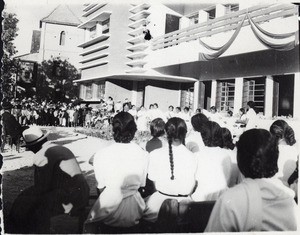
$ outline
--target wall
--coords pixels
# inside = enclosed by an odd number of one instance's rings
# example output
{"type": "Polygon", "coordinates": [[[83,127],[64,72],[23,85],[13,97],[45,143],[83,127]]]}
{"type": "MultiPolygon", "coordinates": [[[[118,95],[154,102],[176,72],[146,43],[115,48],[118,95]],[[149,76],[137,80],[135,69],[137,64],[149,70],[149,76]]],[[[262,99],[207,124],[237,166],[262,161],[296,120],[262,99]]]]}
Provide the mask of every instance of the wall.
{"type": "Polygon", "coordinates": [[[150,104],[157,103],[162,111],[167,111],[169,105],[173,105],[174,107],[179,106],[180,102],[180,84],[178,83],[167,82],[155,81],[149,81],[146,83],[145,90],[145,95],[144,106],[148,109],[150,104]]]}
{"type": "Polygon", "coordinates": [[[110,95],[114,100],[115,102],[120,101],[123,103],[126,98],[128,98],[130,102],[131,100],[131,95],[133,84],[133,82],[131,81],[113,80],[109,80],[105,82],[105,99],[107,99],[110,95]]]}
{"type": "MultiPolygon", "coordinates": [[[[185,42],[166,48],[153,51],[152,50],[148,57],[148,62],[147,66],[153,68],[176,64],[181,63],[186,63],[199,60],[199,53],[209,53],[206,49],[201,46],[198,40],[192,40],[194,41],[185,42]]],[[[250,27],[251,26],[244,26],[241,30],[235,40],[228,49],[227,51],[220,56],[220,58],[228,56],[236,55],[258,51],[268,50],[268,48],[261,43],[255,36],[250,27]]],[[[266,30],[273,33],[284,33],[293,32],[298,30],[298,20],[296,16],[280,19],[276,19],[266,23],[260,24],[261,27],[266,30]]],[[[201,40],[211,46],[215,46],[216,47],[221,46],[228,42],[232,35],[234,31],[230,31],[226,32],[220,33],[205,38],[201,38],[201,40]]],[[[288,42],[286,40],[283,42],[288,42]]],[[[292,39],[287,40],[289,41],[292,39]]]]}
{"type": "Polygon", "coordinates": [[[42,37],[40,51],[41,53],[45,52],[43,58],[45,60],[51,59],[51,56],[56,57],[60,56],[63,59],[68,59],[71,64],[78,68],[79,66],[79,58],[80,60],[79,53],[81,52],[81,48],[76,47],[84,41],[84,31],[74,26],[60,25],[56,24],[52,24],[43,22],[42,27],[42,37]],[[59,45],[60,35],[61,31],[65,31],[65,45],[59,45]]]}

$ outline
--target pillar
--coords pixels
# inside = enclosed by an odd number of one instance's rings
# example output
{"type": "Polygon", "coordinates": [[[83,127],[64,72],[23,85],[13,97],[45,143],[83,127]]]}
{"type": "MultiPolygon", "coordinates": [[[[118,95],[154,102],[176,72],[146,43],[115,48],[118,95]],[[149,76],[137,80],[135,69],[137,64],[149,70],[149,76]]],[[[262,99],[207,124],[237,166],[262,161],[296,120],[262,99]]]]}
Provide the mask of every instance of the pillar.
{"type": "Polygon", "coordinates": [[[132,104],[136,105],[137,101],[137,81],[133,81],[132,93],[131,102],[132,104]]]}
{"type": "Polygon", "coordinates": [[[273,94],[274,84],[273,77],[269,75],[266,77],[265,99],[265,107],[264,114],[267,118],[271,118],[273,113],[273,94]]]}
{"type": "Polygon", "coordinates": [[[217,90],[217,82],[216,80],[212,80],[211,89],[211,102],[210,106],[216,106],[216,102],[217,90]]]}
{"type": "Polygon", "coordinates": [[[293,117],[298,119],[299,121],[300,117],[300,106],[298,102],[299,102],[300,98],[300,72],[296,72],[298,73],[295,73],[294,78],[294,98],[293,117]]]}
{"type": "Polygon", "coordinates": [[[243,80],[245,80],[241,77],[237,78],[235,78],[235,82],[234,99],[234,108],[233,112],[234,114],[238,114],[239,113],[239,109],[242,108],[243,104],[243,80]]]}
{"type": "Polygon", "coordinates": [[[216,18],[219,17],[224,16],[226,11],[226,7],[225,6],[221,4],[217,4],[216,7],[216,18]]]}
{"type": "Polygon", "coordinates": [[[207,22],[208,18],[208,13],[206,11],[202,10],[200,10],[199,13],[199,19],[198,23],[200,23],[207,22]]]}
{"type": "Polygon", "coordinates": [[[198,81],[197,80],[194,84],[194,108],[193,106],[194,112],[199,106],[199,97],[200,89],[199,91],[200,82],[198,81]]]}
{"type": "Polygon", "coordinates": [[[182,16],[184,17],[180,18],[180,29],[182,29],[186,28],[190,26],[190,19],[187,19],[189,18],[182,16]]]}

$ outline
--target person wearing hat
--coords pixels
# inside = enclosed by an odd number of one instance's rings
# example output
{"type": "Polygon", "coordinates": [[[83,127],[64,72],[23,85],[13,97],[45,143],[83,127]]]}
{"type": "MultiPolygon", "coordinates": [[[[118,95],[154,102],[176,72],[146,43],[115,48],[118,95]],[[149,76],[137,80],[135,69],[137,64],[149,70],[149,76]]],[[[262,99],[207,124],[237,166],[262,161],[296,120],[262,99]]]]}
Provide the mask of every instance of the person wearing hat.
{"type": "MultiPolygon", "coordinates": [[[[18,152],[19,150],[20,139],[22,135],[22,131],[28,127],[22,127],[16,119],[11,113],[12,106],[10,102],[6,101],[5,100],[2,104],[2,107],[4,111],[2,115],[2,119],[3,129],[4,140],[5,140],[7,136],[10,136],[11,139],[10,142],[11,147],[13,144],[17,147],[16,148],[18,152]]],[[[4,148],[5,141],[3,141],[1,148],[1,152],[2,150],[3,152],[4,148]]]]}
{"type": "Polygon", "coordinates": [[[33,126],[23,132],[23,137],[26,144],[24,146],[34,153],[33,161],[34,169],[34,185],[21,193],[14,202],[10,213],[11,231],[6,231],[10,233],[50,233],[50,221],[51,217],[62,214],[68,214],[72,216],[77,216],[83,211],[89,200],[89,187],[85,178],[82,173],[78,163],[73,153],[66,147],[54,144],[48,141],[47,137],[49,132],[44,133],[38,126],[33,126]]]}

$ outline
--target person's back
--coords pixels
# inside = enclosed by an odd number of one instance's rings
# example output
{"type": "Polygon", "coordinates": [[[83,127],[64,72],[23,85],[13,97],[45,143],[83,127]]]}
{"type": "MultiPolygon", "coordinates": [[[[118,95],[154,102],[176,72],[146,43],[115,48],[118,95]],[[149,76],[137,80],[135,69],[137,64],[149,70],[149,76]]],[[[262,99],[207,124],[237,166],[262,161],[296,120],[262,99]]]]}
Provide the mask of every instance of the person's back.
{"type": "Polygon", "coordinates": [[[239,169],[245,178],[241,183],[227,190],[217,201],[212,212],[207,226],[204,232],[235,232],[258,231],[295,231],[297,228],[296,204],[294,200],[294,192],[283,184],[279,179],[273,178],[277,171],[278,147],[276,139],[267,131],[263,129],[252,129],[242,134],[237,145],[237,159],[239,169]]]}
{"type": "Polygon", "coordinates": [[[33,159],[34,171],[34,185],[28,188],[21,193],[14,202],[10,214],[10,219],[13,225],[11,233],[50,233],[51,217],[62,214],[77,215],[83,211],[88,202],[89,194],[89,187],[76,159],[74,155],[70,150],[63,146],[51,144],[47,139],[48,133],[43,133],[38,127],[33,126],[23,132],[23,136],[26,144],[24,146],[34,153],[33,159]]]}
{"type": "Polygon", "coordinates": [[[97,152],[94,158],[94,164],[95,175],[97,182],[97,187],[101,193],[98,199],[95,203],[88,216],[86,223],[86,227],[91,227],[94,223],[101,222],[107,225],[117,227],[130,227],[138,224],[143,212],[145,208],[145,204],[138,190],[141,187],[145,186],[148,160],[146,151],[142,150],[137,144],[131,142],[137,129],[132,115],[127,112],[119,112],[113,119],[113,124],[112,122],[115,143],[97,152]]]}
{"type": "Polygon", "coordinates": [[[146,147],[145,148],[147,152],[151,152],[156,149],[161,148],[163,146],[163,142],[159,139],[161,138],[155,137],[153,137],[153,138],[149,140],[146,144],[146,147]]]}
{"type": "Polygon", "coordinates": [[[148,221],[153,222],[157,220],[160,208],[164,200],[169,198],[176,199],[178,202],[182,200],[191,201],[190,195],[191,195],[196,185],[195,176],[196,168],[197,166],[194,154],[187,149],[183,144],[185,140],[187,129],[185,122],[180,118],[175,117],[169,119],[165,126],[168,142],[168,146],[154,150],[149,155],[148,175],[148,179],[153,182],[156,190],[153,194],[146,199],[146,204],[147,206],[143,218],[148,221]]]}
{"type": "Polygon", "coordinates": [[[254,231],[295,231],[297,228],[297,222],[295,216],[290,215],[296,215],[297,205],[293,199],[294,193],[292,190],[283,185],[281,181],[277,179],[251,179],[247,178],[241,183],[223,193],[216,206],[215,213],[211,216],[215,219],[216,213],[223,219],[219,220],[212,220],[206,228],[206,232],[231,232],[254,231]]]}
{"type": "Polygon", "coordinates": [[[156,149],[163,147],[164,144],[161,138],[160,140],[160,137],[164,135],[165,122],[161,118],[157,118],[153,120],[152,120],[150,124],[150,131],[153,138],[148,141],[145,148],[147,152],[151,152],[156,149]]]}
{"type": "Polygon", "coordinates": [[[231,157],[228,151],[219,147],[202,147],[196,155],[198,162],[198,166],[196,175],[196,179],[198,183],[197,189],[192,196],[193,200],[198,201],[215,200],[221,195],[223,191],[227,189],[230,184],[231,177],[232,171],[232,166],[231,157]]]}

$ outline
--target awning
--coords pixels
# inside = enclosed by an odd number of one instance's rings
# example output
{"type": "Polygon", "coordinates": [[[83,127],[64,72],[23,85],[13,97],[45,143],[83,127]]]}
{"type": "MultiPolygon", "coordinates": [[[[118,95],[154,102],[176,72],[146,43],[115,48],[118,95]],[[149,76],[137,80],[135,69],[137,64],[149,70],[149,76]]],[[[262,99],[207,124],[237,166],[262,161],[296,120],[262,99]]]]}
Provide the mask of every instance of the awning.
{"type": "Polygon", "coordinates": [[[82,83],[92,81],[97,81],[113,79],[118,80],[122,80],[143,81],[150,80],[163,81],[176,82],[187,83],[199,81],[196,78],[179,76],[167,75],[158,72],[154,70],[148,70],[144,73],[131,73],[115,74],[111,74],[103,76],[92,77],[92,78],[74,80],[73,82],[80,83],[82,83]]]}

